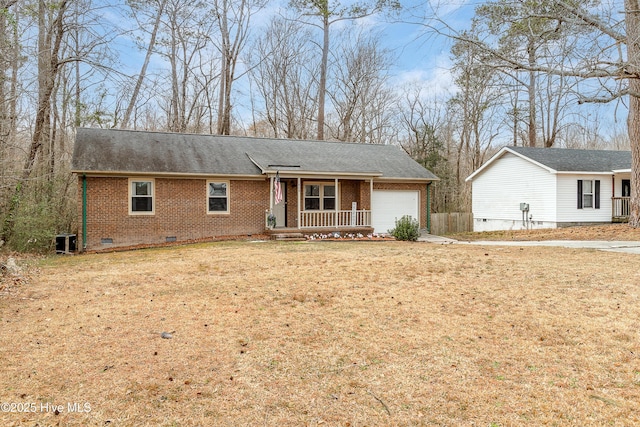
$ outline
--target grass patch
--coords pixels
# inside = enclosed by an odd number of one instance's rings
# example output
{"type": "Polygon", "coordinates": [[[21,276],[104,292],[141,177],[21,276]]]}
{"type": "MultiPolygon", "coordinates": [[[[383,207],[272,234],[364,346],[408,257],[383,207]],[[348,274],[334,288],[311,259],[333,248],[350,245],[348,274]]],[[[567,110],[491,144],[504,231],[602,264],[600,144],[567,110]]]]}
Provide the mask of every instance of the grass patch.
{"type": "Polygon", "coordinates": [[[640,240],[640,228],[631,228],[627,223],[617,223],[588,226],[577,226],[552,229],[508,230],[501,230],[482,232],[464,232],[448,234],[448,237],[463,241],[493,240],[514,241],[566,240],[635,241],[640,240]]]}
{"type": "Polygon", "coordinates": [[[113,426],[290,425],[630,425],[639,424],[640,379],[640,297],[637,255],[543,247],[515,248],[382,242],[349,244],[328,242],[303,244],[224,242],[108,254],[48,258],[32,271],[29,282],[12,286],[11,292],[0,294],[0,356],[4,369],[0,381],[0,402],[36,403],[38,412],[0,412],[1,425],[109,425],[113,426]],[[68,403],[88,404],[90,412],[69,412],[68,403]],[[58,414],[39,409],[63,404],[58,414]],[[171,332],[172,339],[162,339],[161,332],[171,332]]]}

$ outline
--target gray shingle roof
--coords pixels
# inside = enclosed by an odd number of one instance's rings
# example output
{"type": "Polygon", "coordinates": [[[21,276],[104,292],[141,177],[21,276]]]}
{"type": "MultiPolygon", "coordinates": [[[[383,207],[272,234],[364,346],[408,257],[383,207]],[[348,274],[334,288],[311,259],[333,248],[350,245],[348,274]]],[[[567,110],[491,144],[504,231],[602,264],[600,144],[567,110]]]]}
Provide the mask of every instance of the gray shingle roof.
{"type": "Polygon", "coordinates": [[[72,162],[72,170],[79,173],[86,172],[168,174],[239,175],[251,176],[274,171],[296,171],[304,173],[334,173],[370,175],[399,179],[434,180],[438,178],[409,157],[402,149],[396,146],[314,141],[305,141],[227,136],[186,134],[103,129],[78,128],[72,162]]]}
{"type": "Polygon", "coordinates": [[[511,150],[529,158],[558,172],[610,172],[614,170],[623,170],[631,168],[631,155],[629,151],[594,150],[576,149],[546,148],[518,147],[507,147],[511,150]]]}

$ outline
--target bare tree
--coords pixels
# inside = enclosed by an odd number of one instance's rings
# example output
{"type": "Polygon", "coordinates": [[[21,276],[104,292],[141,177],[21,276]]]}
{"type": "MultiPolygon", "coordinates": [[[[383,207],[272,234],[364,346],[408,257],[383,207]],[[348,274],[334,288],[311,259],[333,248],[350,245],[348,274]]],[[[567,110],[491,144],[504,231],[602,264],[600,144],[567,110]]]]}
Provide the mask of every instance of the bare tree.
{"type": "Polygon", "coordinates": [[[257,40],[254,50],[256,54],[252,60],[252,81],[264,104],[263,110],[260,114],[271,128],[271,136],[301,139],[307,139],[311,137],[312,118],[316,112],[317,103],[315,98],[317,82],[316,75],[317,64],[309,49],[307,41],[311,37],[310,32],[299,23],[280,17],[275,17],[270,23],[264,35],[257,40]]]}
{"type": "Polygon", "coordinates": [[[163,101],[162,107],[166,113],[168,130],[175,132],[183,132],[187,130],[192,119],[201,104],[201,97],[202,93],[195,84],[197,80],[194,75],[201,61],[201,57],[212,40],[213,24],[208,15],[208,11],[203,3],[184,0],[168,0],[165,6],[165,17],[162,21],[161,31],[159,35],[158,45],[159,53],[165,58],[169,65],[168,74],[165,78],[164,86],[170,89],[158,97],[163,101]]]}
{"type": "Polygon", "coordinates": [[[218,105],[218,122],[217,133],[223,135],[229,134],[231,130],[232,86],[238,77],[236,71],[240,54],[248,41],[252,14],[264,7],[265,0],[213,0],[213,13],[219,28],[220,34],[218,48],[221,55],[221,66],[218,105]]]}
{"type": "Polygon", "coordinates": [[[90,69],[105,69],[109,58],[102,53],[109,44],[108,36],[96,27],[95,11],[90,2],[80,1],[70,3],[66,0],[51,2],[39,0],[29,12],[22,15],[22,20],[17,19],[18,13],[11,15],[17,50],[20,45],[21,52],[12,56],[11,65],[14,76],[20,74],[9,87],[21,81],[26,90],[24,94],[18,94],[14,88],[9,90],[16,95],[16,101],[26,106],[35,98],[34,106],[10,114],[16,122],[11,140],[23,150],[24,155],[13,159],[22,165],[14,180],[0,233],[0,238],[8,240],[12,237],[16,224],[24,221],[25,216],[34,215],[29,221],[36,221],[35,216],[40,215],[39,219],[51,225],[57,219],[67,215],[52,217],[49,212],[55,206],[65,206],[70,194],[68,166],[69,131],[79,123],[79,112],[82,106],[80,77],[84,73],[77,64],[82,63],[90,69]],[[27,91],[30,86],[37,88],[37,97],[27,91]],[[30,134],[28,141],[17,136],[30,134]],[[16,126],[23,126],[21,131],[16,126]],[[30,203],[22,205],[25,200],[30,203]]]}
{"type": "Polygon", "coordinates": [[[11,13],[10,9],[18,0],[4,0],[0,2],[0,163],[4,172],[5,168],[5,156],[12,137],[16,131],[16,109],[18,97],[17,92],[17,71],[20,63],[18,30],[15,21],[15,14],[11,13]]]}
{"type": "Polygon", "coordinates": [[[456,157],[457,150],[452,131],[454,127],[449,108],[444,102],[428,96],[428,90],[420,87],[416,84],[412,84],[403,90],[403,97],[398,100],[399,139],[401,147],[416,161],[436,174],[440,179],[439,185],[434,187],[432,208],[436,212],[449,212],[468,209],[465,203],[467,192],[463,183],[456,182],[456,168],[461,164],[456,157]]]}
{"type": "Polygon", "coordinates": [[[56,9],[51,8],[44,0],[39,0],[38,5],[38,96],[33,134],[27,158],[24,164],[22,178],[26,179],[30,176],[36,160],[49,136],[50,126],[50,104],[56,77],[61,65],[59,54],[62,41],[65,34],[65,16],[67,12],[68,0],[62,0],[56,9]]]}
{"type": "Polygon", "coordinates": [[[387,72],[393,61],[390,51],[381,48],[380,38],[376,34],[360,32],[353,37],[348,31],[343,39],[339,49],[335,49],[336,64],[333,68],[332,84],[328,93],[337,116],[335,126],[329,121],[329,127],[332,131],[330,137],[343,141],[350,141],[364,143],[384,143],[385,129],[389,125],[384,118],[384,112],[389,110],[396,100],[388,86],[389,77],[387,72]]]}
{"type": "Polygon", "coordinates": [[[37,63],[38,79],[38,94],[36,106],[36,114],[33,129],[33,133],[21,174],[21,178],[15,186],[7,214],[5,218],[0,236],[4,240],[8,240],[11,236],[15,222],[15,217],[23,192],[25,182],[32,174],[36,161],[43,151],[43,146],[49,144],[51,127],[50,118],[51,97],[54,90],[55,79],[61,64],[59,57],[60,49],[65,32],[64,21],[68,3],[64,0],[57,4],[58,8],[52,8],[43,0],[39,0],[36,15],[38,31],[37,47],[38,51],[37,63]]]}
{"type": "MultiPolygon", "coordinates": [[[[504,67],[529,73],[571,77],[581,82],[591,81],[579,87],[578,98],[580,103],[605,103],[628,98],[628,116],[627,125],[631,146],[632,166],[630,216],[629,225],[635,228],[640,227],[640,42],[640,0],[625,0],[622,10],[616,3],[601,4],[597,2],[579,2],[563,0],[536,0],[536,4],[542,7],[542,11],[514,17],[513,23],[525,28],[530,19],[543,19],[549,23],[554,22],[556,26],[546,24],[544,34],[549,34],[548,30],[561,32],[561,36],[569,40],[566,45],[575,47],[569,55],[547,56],[544,62],[534,62],[520,55],[511,55],[482,40],[468,39],[438,19],[424,22],[425,27],[455,39],[460,39],[473,44],[502,63],[504,67]],[[563,31],[566,25],[571,31],[563,31]]],[[[512,0],[509,4],[520,6],[525,3],[512,0]]]]}
{"type": "Polygon", "coordinates": [[[636,0],[625,0],[623,13],[619,13],[617,9],[607,10],[595,8],[591,9],[589,4],[575,4],[567,1],[557,0],[558,10],[554,17],[558,22],[582,26],[583,31],[570,35],[576,38],[576,45],[582,47],[574,52],[570,69],[558,63],[532,67],[512,59],[512,64],[537,72],[542,72],[553,75],[568,75],[583,80],[596,80],[601,83],[597,92],[593,94],[582,92],[580,102],[608,102],[625,97],[629,97],[628,130],[631,145],[632,165],[630,215],[629,224],[635,228],[640,227],[640,42],[640,2],[636,0]]]}
{"type": "Polygon", "coordinates": [[[138,16],[146,13],[152,11],[151,15],[153,24],[149,34],[149,39],[144,60],[139,73],[129,101],[119,127],[125,129],[129,127],[129,123],[144,81],[146,77],[148,67],[155,48],[158,33],[166,5],[168,0],[146,1],[129,0],[129,5],[133,13],[133,17],[137,21],[140,28],[144,29],[144,24],[138,16]]]}
{"type": "MultiPolygon", "coordinates": [[[[456,179],[459,186],[463,179],[461,164],[461,159],[466,158],[470,160],[471,171],[476,170],[483,162],[487,151],[498,133],[495,122],[492,118],[496,115],[497,107],[501,102],[503,93],[499,90],[496,70],[491,66],[484,63],[486,58],[482,50],[477,48],[474,44],[463,41],[457,41],[451,49],[454,56],[454,69],[455,83],[460,90],[450,101],[454,108],[460,124],[458,152],[458,162],[456,179]]],[[[468,34],[467,38],[475,37],[468,34]]]]}
{"type": "Polygon", "coordinates": [[[539,133],[544,126],[544,146],[552,146],[558,129],[560,108],[567,103],[568,88],[571,84],[566,76],[555,78],[547,77],[545,81],[541,82],[543,74],[535,70],[539,64],[546,64],[558,57],[568,58],[575,46],[568,41],[568,35],[576,32],[577,28],[558,17],[558,7],[554,2],[546,0],[536,0],[524,2],[509,0],[493,0],[477,6],[474,21],[474,31],[484,37],[485,44],[492,46],[492,50],[485,54],[484,62],[497,68],[511,76],[513,80],[524,88],[528,117],[528,146],[538,146],[539,133]],[[512,66],[513,61],[525,64],[526,68],[512,66]],[[546,84],[546,89],[540,86],[546,84]]]}
{"type": "Polygon", "coordinates": [[[289,4],[301,13],[301,21],[320,29],[322,32],[320,78],[318,88],[317,140],[323,140],[325,129],[325,107],[327,87],[328,67],[330,47],[330,28],[338,22],[363,18],[377,13],[385,9],[397,10],[401,7],[399,1],[393,0],[378,0],[370,2],[365,1],[353,3],[348,6],[342,4],[337,0],[290,0],[289,4]]]}
{"type": "MultiPolygon", "coordinates": [[[[16,171],[13,153],[17,131],[18,77],[18,70],[20,62],[20,55],[18,31],[16,20],[16,14],[13,9],[17,0],[2,0],[0,4],[0,218],[3,233],[11,210],[11,195],[13,178],[16,171]]],[[[0,240],[4,237],[0,235],[0,240]]]]}

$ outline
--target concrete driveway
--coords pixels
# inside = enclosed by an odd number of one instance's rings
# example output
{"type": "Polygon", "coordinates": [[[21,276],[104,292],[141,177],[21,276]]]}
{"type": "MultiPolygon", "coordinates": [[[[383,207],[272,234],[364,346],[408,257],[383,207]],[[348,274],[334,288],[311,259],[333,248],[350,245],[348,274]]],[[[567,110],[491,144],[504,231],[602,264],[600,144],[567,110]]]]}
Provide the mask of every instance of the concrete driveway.
{"type": "Polygon", "coordinates": [[[460,244],[490,246],[517,246],[521,247],[530,246],[549,246],[556,247],[577,248],[594,249],[606,251],[627,253],[640,254],[640,241],[584,241],[562,240],[534,241],[460,241],[440,236],[425,234],[418,239],[418,241],[440,244],[460,244]]]}

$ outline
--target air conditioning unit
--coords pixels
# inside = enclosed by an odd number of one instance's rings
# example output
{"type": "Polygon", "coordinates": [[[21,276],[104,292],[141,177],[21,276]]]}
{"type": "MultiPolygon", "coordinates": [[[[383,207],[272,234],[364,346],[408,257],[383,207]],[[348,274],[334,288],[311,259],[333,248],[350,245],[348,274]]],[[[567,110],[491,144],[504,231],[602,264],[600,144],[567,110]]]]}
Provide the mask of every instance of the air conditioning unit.
{"type": "Polygon", "coordinates": [[[77,238],[75,234],[60,234],[55,237],[55,241],[56,251],[57,254],[67,254],[74,253],[76,250],[77,238]]]}

